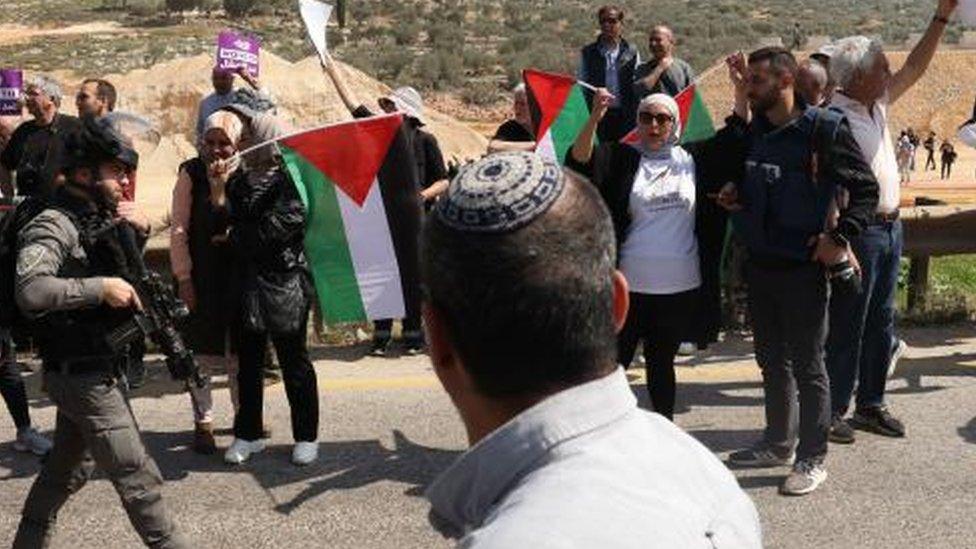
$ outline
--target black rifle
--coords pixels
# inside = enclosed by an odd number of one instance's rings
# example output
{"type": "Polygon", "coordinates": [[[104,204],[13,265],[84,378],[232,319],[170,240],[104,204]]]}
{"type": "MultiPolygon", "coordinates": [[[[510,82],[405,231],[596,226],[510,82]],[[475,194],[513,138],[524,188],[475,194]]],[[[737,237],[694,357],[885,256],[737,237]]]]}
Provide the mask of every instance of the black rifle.
{"type": "Polygon", "coordinates": [[[140,248],[137,243],[134,228],[128,223],[123,221],[116,226],[121,246],[131,269],[133,280],[128,280],[135,288],[143,307],[142,311],[137,311],[133,318],[111,332],[107,338],[111,349],[123,349],[132,343],[146,337],[150,338],[166,357],[166,365],[173,379],[188,382],[202,388],[209,382],[201,373],[191,350],[187,348],[178,327],[190,315],[187,306],[175,296],[171,286],[166,283],[159,274],[148,269],[144,262],[140,248]]]}

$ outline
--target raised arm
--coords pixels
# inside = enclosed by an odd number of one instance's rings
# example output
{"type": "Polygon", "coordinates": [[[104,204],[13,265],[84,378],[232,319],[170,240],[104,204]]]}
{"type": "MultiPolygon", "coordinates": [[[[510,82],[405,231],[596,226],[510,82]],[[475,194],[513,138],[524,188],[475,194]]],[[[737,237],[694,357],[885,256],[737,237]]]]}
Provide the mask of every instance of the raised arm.
{"type": "Polygon", "coordinates": [[[331,56],[327,54],[322,65],[323,70],[332,82],[338,94],[346,107],[351,113],[357,110],[362,105],[348,87],[337,66],[331,56]]]}
{"type": "Polygon", "coordinates": [[[910,53],[905,63],[892,77],[888,88],[889,102],[894,103],[920,79],[928,68],[931,61],[944,34],[949,18],[958,6],[959,0],[938,0],[938,5],[934,16],[922,38],[910,53]]]}
{"type": "Polygon", "coordinates": [[[584,127],[578,136],[570,152],[574,161],[580,164],[588,164],[592,156],[595,137],[598,125],[606,113],[613,99],[613,95],[605,88],[601,88],[594,94],[592,111],[584,127]]]}

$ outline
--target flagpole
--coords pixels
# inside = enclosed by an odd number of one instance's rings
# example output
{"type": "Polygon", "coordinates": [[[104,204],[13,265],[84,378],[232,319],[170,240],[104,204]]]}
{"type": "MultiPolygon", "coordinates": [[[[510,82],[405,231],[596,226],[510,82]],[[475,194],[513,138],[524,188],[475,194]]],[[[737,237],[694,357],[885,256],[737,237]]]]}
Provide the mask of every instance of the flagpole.
{"type": "MultiPolygon", "coordinates": [[[[243,156],[262,148],[282,140],[312,132],[329,127],[355,122],[357,120],[335,123],[331,123],[312,128],[304,129],[270,139],[247,148],[237,153],[237,156],[243,156]]],[[[391,113],[370,117],[371,119],[389,117],[402,117],[402,113],[391,113]]]]}

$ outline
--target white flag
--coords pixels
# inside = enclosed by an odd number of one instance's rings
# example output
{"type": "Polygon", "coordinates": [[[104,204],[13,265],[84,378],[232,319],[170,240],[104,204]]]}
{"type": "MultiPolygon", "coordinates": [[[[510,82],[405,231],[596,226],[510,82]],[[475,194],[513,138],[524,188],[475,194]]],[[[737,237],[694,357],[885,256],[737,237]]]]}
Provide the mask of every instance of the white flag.
{"type": "Polygon", "coordinates": [[[958,16],[960,21],[967,26],[976,26],[976,0],[961,0],[958,9],[958,16]]]}
{"type": "Polygon", "coordinates": [[[307,28],[308,34],[313,44],[316,48],[323,63],[324,63],[328,51],[326,41],[326,26],[331,14],[333,6],[316,0],[299,0],[300,13],[307,28]]]}
{"type": "Polygon", "coordinates": [[[976,123],[970,123],[963,126],[958,130],[957,135],[958,139],[968,146],[976,148],[976,123]]]}

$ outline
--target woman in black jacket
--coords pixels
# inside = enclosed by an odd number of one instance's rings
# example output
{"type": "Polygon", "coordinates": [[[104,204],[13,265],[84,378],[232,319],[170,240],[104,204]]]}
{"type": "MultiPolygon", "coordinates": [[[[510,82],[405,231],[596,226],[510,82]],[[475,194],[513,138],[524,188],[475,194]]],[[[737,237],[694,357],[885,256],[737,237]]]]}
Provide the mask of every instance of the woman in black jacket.
{"type": "MultiPolygon", "coordinates": [[[[637,139],[634,143],[606,142],[594,148],[594,137],[597,127],[611,100],[609,93],[601,89],[596,94],[590,119],[567,156],[567,166],[588,177],[601,193],[612,215],[618,244],[618,266],[630,284],[630,313],[618,340],[618,360],[625,368],[632,360],[638,343],[643,341],[647,370],[647,386],[654,409],[669,419],[673,418],[676,389],[674,359],[679,345],[702,307],[717,308],[718,266],[724,227],[724,214],[717,214],[717,208],[708,211],[721,219],[703,218],[699,212],[709,205],[706,190],[720,187],[723,180],[735,178],[734,172],[742,168],[742,140],[737,138],[743,126],[734,121],[713,138],[684,147],[678,144],[681,133],[678,104],[668,95],[655,94],[643,99],[638,108],[637,139]],[[709,302],[701,302],[704,293],[709,302]]],[[[736,111],[744,120],[749,112],[744,95],[736,100],[736,111]]]]}
{"type": "MultiPolygon", "coordinates": [[[[239,407],[234,426],[235,440],[225,453],[225,462],[241,463],[263,448],[263,388],[262,369],[268,338],[273,342],[282,370],[286,392],[291,410],[292,430],[295,442],[292,459],[295,464],[306,465],[316,460],[319,407],[316,375],[309,358],[306,343],[306,328],[312,293],[310,277],[304,253],[305,208],[293,183],[275,159],[271,147],[247,155],[241,166],[239,155],[212,166],[211,180],[225,181],[226,197],[230,228],[229,237],[234,254],[241,292],[238,384],[239,388],[239,407]]],[[[276,136],[276,126],[268,115],[258,114],[243,106],[233,105],[208,117],[206,137],[218,131],[225,145],[238,151],[248,144],[259,143],[276,136]],[[241,132],[234,136],[236,121],[240,121],[241,132]]]]}

